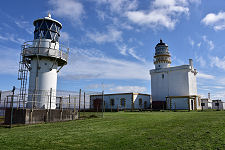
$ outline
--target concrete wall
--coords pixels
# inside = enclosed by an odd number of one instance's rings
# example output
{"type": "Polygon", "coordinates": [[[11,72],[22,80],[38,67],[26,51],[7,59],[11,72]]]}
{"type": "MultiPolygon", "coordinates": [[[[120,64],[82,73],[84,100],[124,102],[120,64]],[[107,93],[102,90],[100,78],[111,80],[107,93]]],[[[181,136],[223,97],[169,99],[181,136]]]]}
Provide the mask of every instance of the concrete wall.
{"type": "MultiPolygon", "coordinates": [[[[32,112],[31,109],[18,109],[14,108],[13,111],[13,124],[31,124],[49,122],[53,122],[66,121],[78,119],[78,115],[77,111],[73,112],[72,110],[63,110],[63,111],[55,109],[53,110],[35,109],[32,112]]],[[[5,112],[5,124],[10,124],[11,118],[11,108],[7,108],[5,112]]]]}

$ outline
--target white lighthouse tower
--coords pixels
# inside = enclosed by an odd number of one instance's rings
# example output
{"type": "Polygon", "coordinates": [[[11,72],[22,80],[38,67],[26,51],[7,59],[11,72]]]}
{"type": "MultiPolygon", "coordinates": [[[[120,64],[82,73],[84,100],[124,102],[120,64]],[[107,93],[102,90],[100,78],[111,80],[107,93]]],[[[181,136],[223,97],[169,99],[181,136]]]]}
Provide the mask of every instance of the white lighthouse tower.
{"type": "Polygon", "coordinates": [[[199,97],[197,94],[197,84],[196,80],[197,70],[193,68],[193,63],[192,59],[189,60],[189,64],[187,65],[175,66],[171,67],[171,57],[168,49],[168,45],[164,43],[161,39],[160,41],[155,47],[155,54],[154,59],[155,69],[150,70],[151,80],[152,107],[154,109],[187,109],[191,110],[198,109],[200,105],[199,97]]]}
{"type": "MultiPolygon", "coordinates": [[[[48,108],[55,109],[56,107],[56,96],[57,78],[57,74],[62,67],[67,64],[68,57],[68,53],[69,49],[68,48],[64,48],[59,44],[60,30],[62,28],[62,24],[59,21],[52,19],[49,13],[48,16],[34,21],[33,24],[35,26],[34,35],[34,40],[30,42],[25,42],[22,48],[22,60],[23,64],[27,67],[30,72],[29,81],[28,97],[27,108],[37,108],[50,109],[48,108]]],[[[22,81],[21,84],[22,86],[22,81]]],[[[23,87],[22,90],[23,92],[23,87]]]]}
{"type": "Polygon", "coordinates": [[[163,42],[160,38],[160,43],[157,44],[155,48],[155,53],[154,60],[155,68],[157,69],[166,68],[170,67],[171,61],[171,57],[168,49],[168,45],[164,43],[163,42]]]}

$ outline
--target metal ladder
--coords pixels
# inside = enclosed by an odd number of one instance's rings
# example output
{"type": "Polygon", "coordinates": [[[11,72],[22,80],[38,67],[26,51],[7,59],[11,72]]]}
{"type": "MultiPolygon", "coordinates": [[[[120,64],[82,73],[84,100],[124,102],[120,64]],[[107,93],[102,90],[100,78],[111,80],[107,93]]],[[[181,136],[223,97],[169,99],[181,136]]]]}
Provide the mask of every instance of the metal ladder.
{"type": "Polygon", "coordinates": [[[25,59],[27,59],[24,56],[23,52],[24,46],[22,46],[22,49],[20,55],[19,67],[18,74],[18,80],[22,81],[21,82],[20,88],[19,99],[19,109],[20,107],[20,103],[23,102],[23,109],[25,105],[26,93],[27,78],[28,70],[26,63],[27,63],[25,59]]]}

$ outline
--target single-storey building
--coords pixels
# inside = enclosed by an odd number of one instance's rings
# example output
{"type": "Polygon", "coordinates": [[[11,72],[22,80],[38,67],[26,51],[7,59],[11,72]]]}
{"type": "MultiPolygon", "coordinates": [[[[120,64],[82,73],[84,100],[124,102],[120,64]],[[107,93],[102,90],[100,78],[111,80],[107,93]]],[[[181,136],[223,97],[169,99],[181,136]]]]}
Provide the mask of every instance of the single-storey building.
{"type": "Polygon", "coordinates": [[[208,109],[212,109],[212,100],[208,98],[202,98],[201,101],[201,109],[203,110],[208,109]]]}
{"type": "Polygon", "coordinates": [[[212,109],[223,110],[225,110],[225,102],[224,102],[221,100],[212,100],[212,109]]]}
{"type": "Polygon", "coordinates": [[[98,110],[102,109],[102,104],[104,100],[104,109],[109,110],[123,110],[130,109],[128,110],[137,109],[146,109],[150,108],[151,101],[151,97],[149,94],[135,93],[117,93],[113,94],[95,95],[91,95],[90,98],[90,109],[98,110]]]}

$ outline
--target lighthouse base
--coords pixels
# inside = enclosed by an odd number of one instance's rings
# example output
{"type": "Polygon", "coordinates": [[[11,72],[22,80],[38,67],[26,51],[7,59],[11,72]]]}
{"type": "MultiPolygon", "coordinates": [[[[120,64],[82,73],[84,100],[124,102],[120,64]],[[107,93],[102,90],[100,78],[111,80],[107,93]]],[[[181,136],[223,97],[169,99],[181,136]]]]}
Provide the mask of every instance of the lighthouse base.
{"type": "Polygon", "coordinates": [[[12,119],[11,119],[11,114],[12,110],[11,108],[7,108],[5,111],[5,122],[4,122],[6,125],[13,124],[32,124],[48,122],[56,122],[65,121],[74,120],[78,119],[78,115],[77,111],[72,110],[68,109],[64,110],[60,110],[54,109],[56,110],[40,109],[32,109],[34,110],[28,109],[18,109],[14,108],[13,111],[12,115],[12,119]],[[12,120],[12,122],[11,124],[11,120],[12,120]]]}

